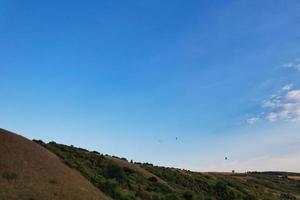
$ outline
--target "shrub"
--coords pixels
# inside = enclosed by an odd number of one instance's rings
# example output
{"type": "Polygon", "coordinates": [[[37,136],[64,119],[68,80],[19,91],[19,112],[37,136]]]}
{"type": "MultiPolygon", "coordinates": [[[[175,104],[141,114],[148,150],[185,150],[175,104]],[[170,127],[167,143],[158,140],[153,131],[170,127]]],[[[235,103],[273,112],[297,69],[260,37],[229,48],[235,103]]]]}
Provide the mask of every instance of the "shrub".
{"type": "Polygon", "coordinates": [[[3,174],[2,172],[2,177],[7,180],[13,180],[17,178],[17,174],[13,172],[4,172],[3,174]]]}
{"type": "Polygon", "coordinates": [[[245,198],[245,200],[256,200],[257,199],[254,195],[250,194],[247,194],[245,198]]]}
{"type": "Polygon", "coordinates": [[[194,195],[191,191],[187,191],[183,193],[183,198],[186,200],[193,200],[194,199],[194,195]]]}
{"type": "Polygon", "coordinates": [[[165,200],[180,200],[180,198],[175,194],[168,194],[165,198],[165,200]]]}
{"type": "Polygon", "coordinates": [[[280,196],[280,200],[296,200],[296,197],[288,193],[282,193],[280,196]]]}
{"type": "Polygon", "coordinates": [[[99,155],[101,154],[97,151],[93,151],[90,153],[93,153],[99,155]]]}
{"type": "Polygon", "coordinates": [[[57,181],[55,179],[51,179],[50,181],[49,179],[49,183],[53,184],[57,184],[57,181]]]}
{"type": "Polygon", "coordinates": [[[123,167],[124,172],[128,175],[135,173],[135,171],[127,167],[123,167]]]}
{"type": "Polygon", "coordinates": [[[144,200],[151,200],[151,195],[145,191],[141,190],[137,192],[136,195],[137,196],[144,200]]]}
{"type": "Polygon", "coordinates": [[[241,199],[241,197],[240,193],[236,192],[236,191],[229,187],[227,183],[223,181],[218,181],[215,187],[215,191],[218,199],[224,200],[228,200],[241,199]]]}
{"type": "Polygon", "coordinates": [[[153,200],[160,200],[160,198],[157,194],[153,194],[151,198],[153,200]]]}
{"type": "Polygon", "coordinates": [[[247,194],[245,198],[245,200],[255,200],[258,199],[254,196],[250,194],[247,194]]]}
{"type": "Polygon", "coordinates": [[[41,140],[37,140],[33,139],[32,141],[39,144],[43,146],[44,145],[46,144],[41,140]]]}
{"type": "Polygon", "coordinates": [[[112,179],[114,178],[120,182],[122,182],[125,178],[126,177],[125,173],[123,169],[117,165],[113,164],[109,164],[106,168],[106,173],[107,177],[112,179]]]}
{"type": "Polygon", "coordinates": [[[149,177],[148,180],[155,183],[158,181],[156,177],[152,176],[153,177],[149,177]]]}

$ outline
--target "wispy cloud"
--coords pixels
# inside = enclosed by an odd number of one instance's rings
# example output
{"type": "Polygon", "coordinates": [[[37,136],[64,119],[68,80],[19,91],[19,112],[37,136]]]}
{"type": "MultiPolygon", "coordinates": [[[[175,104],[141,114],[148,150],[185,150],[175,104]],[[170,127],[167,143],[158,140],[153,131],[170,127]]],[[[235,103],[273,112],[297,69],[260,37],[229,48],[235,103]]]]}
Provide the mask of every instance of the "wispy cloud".
{"type": "Polygon", "coordinates": [[[287,91],[291,90],[293,88],[293,84],[288,84],[284,86],[283,85],[282,90],[287,91]]]}
{"type": "Polygon", "coordinates": [[[267,99],[262,102],[261,106],[263,110],[259,115],[253,117],[247,118],[246,122],[251,125],[254,124],[260,120],[266,120],[270,122],[282,121],[299,122],[300,122],[300,89],[294,89],[294,88],[293,84],[287,84],[282,87],[277,93],[272,95],[267,99]]]}
{"type": "Polygon", "coordinates": [[[290,121],[300,121],[300,90],[297,89],[291,90],[291,86],[288,90],[288,87],[283,87],[285,92],[281,95],[276,95],[271,97],[268,100],[264,101],[262,106],[267,109],[267,113],[265,117],[268,121],[274,122],[279,120],[290,121]]]}
{"type": "Polygon", "coordinates": [[[300,70],[300,61],[298,60],[294,61],[296,62],[287,63],[281,66],[285,68],[290,68],[298,70],[300,70]]]}
{"type": "MultiPolygon", "coordinates": [[[[261,106],[264,112],[253,117],[248,118],[246,121],[249,124],[254,124],[260,120],[266,120],[271,122],[282,121],[289,121],[293,122],[300,121],[300,89],[295,88],[294,84],[290,83],[285,85],[276,93],[272,95],[267,99],[263,101],[261,106]]],[[[297,59],[293,62],[287,63],[281,66],[284,68],[289,68],[300,71],[300,59],[297,59]]]]}
{"type": "Polygon", "coordinates": [[[249,118],[245,121],[249,124],[254,124],[261,118],[257,117],[250,117],[252,118],[249,118]]]}

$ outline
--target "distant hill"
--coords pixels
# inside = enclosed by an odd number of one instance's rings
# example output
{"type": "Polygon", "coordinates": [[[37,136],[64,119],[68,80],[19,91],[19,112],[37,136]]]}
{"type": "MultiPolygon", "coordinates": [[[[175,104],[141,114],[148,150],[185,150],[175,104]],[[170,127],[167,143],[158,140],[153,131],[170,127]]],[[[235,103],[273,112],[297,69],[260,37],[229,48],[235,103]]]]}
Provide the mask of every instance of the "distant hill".
{"type": "Polygon", "coordinates": [[[257,173],[269,175],[284,176],[300,176],[300,173],[290,172],[274,171],[267,171],[263,172],[255,172],[253,173],[257,173]]]}
{"type": "Polygon", "coordinates": [[[1,129],[0,134],[0,200],[21,199],[19,200],[76,199],[88,200],[93,199],[136,200],[278,200],[293,200],[300,199],[300,183],[299,174],[295,173],[281,172],[224,173],[202,173],[179,169],[155,166],[148,163],[138,163],[114,156],[104,155],[98,152],[52,142],[48,143],[38,140],[31,141],[1,129]]]}
{"type": "Polygon", "coordinates": [[[86,200],[109,200],[102,192],[96,188],[75,170],[70,168],[63,163],[60,158],[43,147],[19,135],[0,129],[0,200],[86,200]]]}

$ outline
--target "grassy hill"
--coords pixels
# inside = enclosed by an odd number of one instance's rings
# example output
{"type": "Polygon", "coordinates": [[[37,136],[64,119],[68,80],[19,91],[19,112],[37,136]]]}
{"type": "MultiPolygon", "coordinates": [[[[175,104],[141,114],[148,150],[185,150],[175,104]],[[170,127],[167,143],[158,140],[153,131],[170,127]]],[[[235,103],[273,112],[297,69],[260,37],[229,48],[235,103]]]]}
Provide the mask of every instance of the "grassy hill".
{"type": "Polygon", "coordinates": [[[185,170],[155,166],[148,163],[137,163],[129,162],[124,158],[119,158],[114,156],[104,155],[95,151],[89,151],[81,148],[59,144],[54,142],[46,143],[37,140],[31,141],[19,135],[0,129],[0,200],[68,200],[107,200],[111,199],[118,200],[206,200],[261,200],[291,200],[300,199],[300,174],[296,173],[282,172],[224,173],[202,173],[185,170]]]}
{"type": "Polygon", "coordinates": [[[248,173],[238,174],[240,173],[201,173],[178,169],[155,166],[148,163],[135,163],[129,162],[124,158],[119,158],[101,154],[95,151],[91,152],[81,148],[59,144],[52,142],[47,144],[40,141],[35,141],[57,155],[70,167],[77,170],[93,184],[107,195],[116,200],[200,200],[205,199],[236,200],[251,200],[258,199],[273,200],[278,199],[283,200],[300,199],[300,180],[293,177],[299,177],[299,174],[282,172],[248,173]]]}
{"type": "Polygon", "coordinates": [[[60,158],[41,146],[23,137],[2,129],[0,129],[0,200],[110,200],[100,190],[95,187],[76,170],[71,168],[64,164],[60,158]]]}

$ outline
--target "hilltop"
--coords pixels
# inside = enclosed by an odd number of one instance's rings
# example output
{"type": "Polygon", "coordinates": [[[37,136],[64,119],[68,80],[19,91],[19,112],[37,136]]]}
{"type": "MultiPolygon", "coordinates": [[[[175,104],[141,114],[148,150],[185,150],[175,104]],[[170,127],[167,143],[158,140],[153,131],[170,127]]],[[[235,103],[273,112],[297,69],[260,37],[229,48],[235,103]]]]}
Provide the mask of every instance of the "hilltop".
{"type": "Polygon", "coordinates": [[[63,199],[68,200],[110,200],[105,195],[88,181],[77,171],[65,165],[60,158],[43,147],[21,136],[5,130],[0,129],[0,200],[59,200],[63,199]]]}

